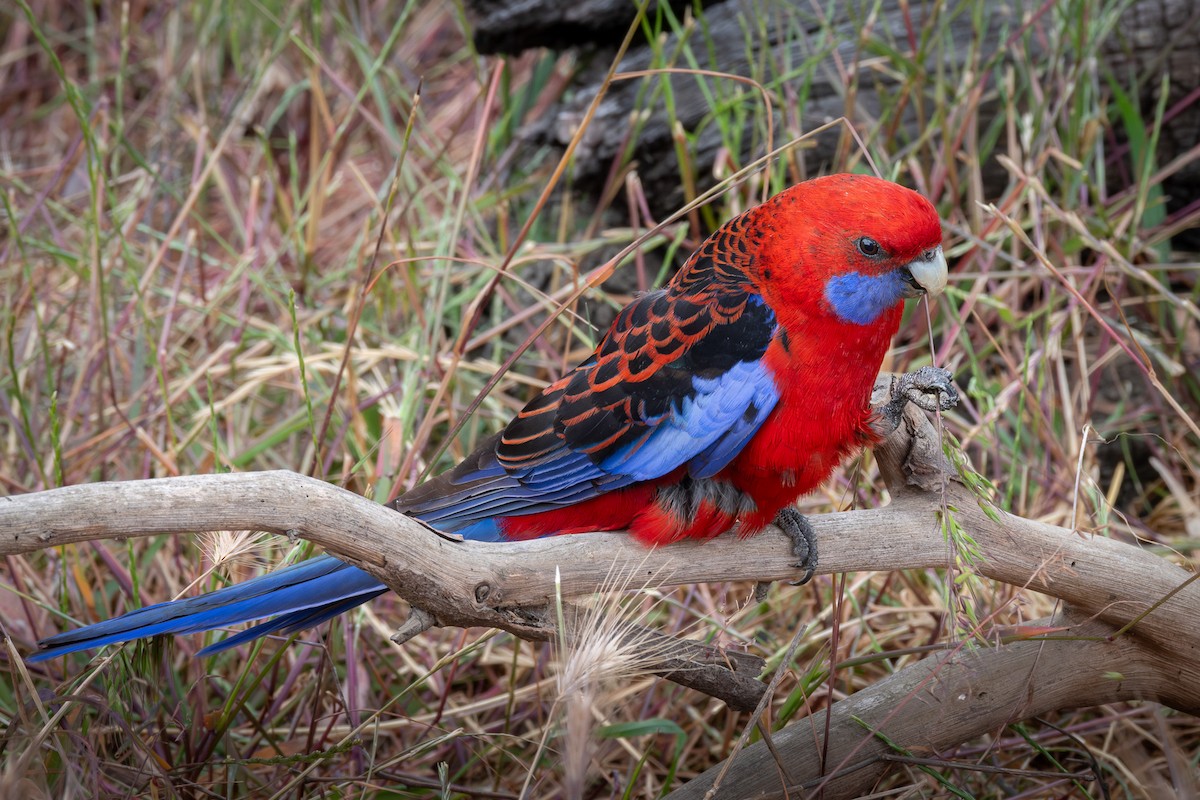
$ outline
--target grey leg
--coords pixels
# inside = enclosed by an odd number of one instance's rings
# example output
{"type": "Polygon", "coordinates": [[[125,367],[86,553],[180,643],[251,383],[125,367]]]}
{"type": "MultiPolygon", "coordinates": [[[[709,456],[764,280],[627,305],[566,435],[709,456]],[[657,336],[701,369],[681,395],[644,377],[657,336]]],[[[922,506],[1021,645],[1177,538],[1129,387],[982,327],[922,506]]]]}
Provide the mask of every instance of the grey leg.
{"type": "Polygon", "coordinates": [[[774,522],[792,541],[793,553],[799,560],[794,566],[804,570],[804,576],[798,581],[792,582],[792,585],[802,585],[811,580],[818,564],[818,551],[814,532],[809,522],[799,511],[792,507],[786,507],[779,512],[774,522]]]}

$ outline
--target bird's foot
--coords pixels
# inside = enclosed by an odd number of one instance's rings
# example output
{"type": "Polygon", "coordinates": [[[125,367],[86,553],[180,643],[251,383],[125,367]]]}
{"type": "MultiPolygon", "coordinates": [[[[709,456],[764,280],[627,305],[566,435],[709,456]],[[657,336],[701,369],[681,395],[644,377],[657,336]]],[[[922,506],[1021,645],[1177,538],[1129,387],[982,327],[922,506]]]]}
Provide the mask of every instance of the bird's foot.
{"type": "Polygon", "coordinates": [[[939,367],[925,366],[913,372],[904,374],[894,379],[891,388],[891,399],[880,411],[892,431],[898,427],[906,404],[911,403],[928,412],[945,411],[955,407],[959,401],[959,395],[949,371],[939,367]]]}
{"type": "Polygon", "coordinates": [[[807,518],[793,507],[785,507],[776,516],[775,523],[791,540],[793,553],[799,560],[794,566],[805,571],[801,580],[790,582],[794,586],[803,585],[811,580],[818,564],[818,552],[815,534],[807,518]]]}

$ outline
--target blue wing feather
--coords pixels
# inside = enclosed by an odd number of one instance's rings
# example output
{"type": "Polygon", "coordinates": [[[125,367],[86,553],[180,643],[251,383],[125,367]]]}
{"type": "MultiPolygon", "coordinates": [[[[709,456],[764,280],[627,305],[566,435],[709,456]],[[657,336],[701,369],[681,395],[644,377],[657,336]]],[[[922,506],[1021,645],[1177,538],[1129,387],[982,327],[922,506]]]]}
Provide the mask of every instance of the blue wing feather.
{"type": "Polygon", "coordinates": [[[779,400],[779,393],[774,381],[761,361],[757,369],[737,395],[740,402],[732,409],[734,413],[727,428],[715,438],[711,445],[688,461],[690,474],[696,478],[711,478],[725,468],[740,452],[761,427],[779,400]]]}
{"type": "Polygon", "coordinates": [[[623,474],[637,480],[652,480],[668,474],[686,463],[695,477],[710,477],[723,469],[761,425],[779,398],[772,376],[761,361],[739,363],[715,378],[692,377],[693,393],[682,400],[677,411],[664,419],[645,437],[606,458],[600,465],[607,472],[623,474]]]}

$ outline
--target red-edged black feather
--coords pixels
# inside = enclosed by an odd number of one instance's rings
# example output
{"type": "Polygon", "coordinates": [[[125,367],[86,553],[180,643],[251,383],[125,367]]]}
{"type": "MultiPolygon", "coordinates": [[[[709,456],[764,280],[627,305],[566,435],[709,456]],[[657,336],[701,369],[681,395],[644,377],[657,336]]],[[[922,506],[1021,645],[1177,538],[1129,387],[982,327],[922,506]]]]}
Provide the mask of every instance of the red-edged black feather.
{"type": "MultiPolygon", "coordinates": [[[[756,243],[750,214],[743,214],[712,235],[691,257],[668,287],[636,298],[619,314],[589,359],[546,388],[515,417],[498,437],[491,438],[454,470],[425,483],[396,501],[395,508],[454,531],[489,517],[530,514],[585,500],[645,478],[622,473],[619,466],[605,470],[604,461],[643,444],[662,422],[680,413],[686,400],[697,395],[697,379],[713,382],[740,363],[760,361],[777,329],[773,313],[755,293],[748,274],[756,243]]],[[[680,459],[663,466],[662,475],[686,464],[688,456],[682,453],[680,459]]],[[[713,429],[713,443],[725,432],[713,429]]],[[[752,407],[751,422],[760,409],[752,407]]]]}

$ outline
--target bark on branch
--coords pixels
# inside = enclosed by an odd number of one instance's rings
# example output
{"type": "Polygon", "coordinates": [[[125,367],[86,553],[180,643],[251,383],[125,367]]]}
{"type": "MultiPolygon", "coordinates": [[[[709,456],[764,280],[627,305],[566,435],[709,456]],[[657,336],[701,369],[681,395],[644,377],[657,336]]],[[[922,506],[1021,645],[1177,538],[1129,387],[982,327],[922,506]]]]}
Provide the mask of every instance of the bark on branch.
{"type": "MultiPolygon", "coordinates": [[[[810,785],[828,772],[840,775],[826,786],[826,797],[855,796],[887,769],[878,729],[899,746],[933,752],[1009,721],[1057,708],[1132,699],[1152,700],[1195,714],[1200,708],[1200,587],[1185,570],[1135,547],[987,509],[947,471],[936,432],[924,414],[909,407],[903,423],[875,452],[895,500],[886,507],[811,517],[820,544],[820,573],[945,567],[949,551],[938,520],[947,508],[977,543],[982,556],[976,570],[985,577],[1041,591],[1065,601],[1067,611],[1052,623],[1066,628],[1054,641],[1020,642],[990,649],[942,654],[908,668],[834,707],[828,763],[819,768],[821,719],[799,722],[774,739],[796,785],[810,785]]],[[[93,539],[228,529],[258,529],[308,538],[374,574],[441,625],[499,627],[526,638],[545,639],[554,632],[547,610],[559,571],[563,596],[589,595],[608,579],[627,576],[635,585],[795,578],[789,541],[776,530],[743,541],[727,535],[704,544],[682,543],[647,551],[620,534],[589,534],[504,544],[454,541],[375,503],[325,483],[289,472],[262,472],[73,486],[0,500],[0,556],[93,539]]],[[[688,642],[660,669],[741,709],[753,706],[764,690],[752,661],[732,671],[718,654],[688,642]]],[[[765,748],[749,748],[733,760],[725,783],[739,791],[783,792],[765,748]]],[[[675,796],[699,798],[716,777],[707,773],[675,796]]]]}
{"type": "Polygon", "coordinates": [[[984,733],[998,731],[1006,725],[1063,708],[1083,707],[1138,698],[1161,698],[1162,680],[1169,662],[1160,661],[1136,636],[1111,638],[1117,629],[1068,608],[1060,617],[1040,623],[1066,626],[1059,638],[1051,641],[1025,641],[990,649],[952,651],[927,658],[855,694],[772,735],[778,762],[761,743],[710,769],[670,795],[667,800],[694,800],[705,797],[793,798],[815,796],[819,787],[825,799],[862,797],[896,763],[888,757],[900,755],[938,759],[942,753],[984,733]],[[822,766],[826,718],[831,713],[827,758],[822,766]],[[1117,666],[1123,670],[1119,677],[1110,671],[1117,666]],[[786,770],[787,779],[780,779],[780,768],[786,770]]]}

